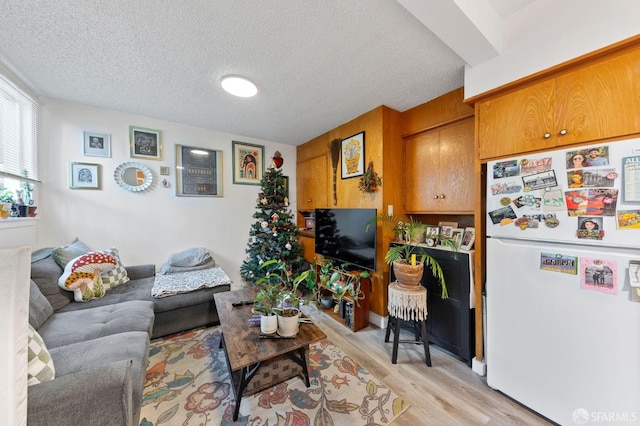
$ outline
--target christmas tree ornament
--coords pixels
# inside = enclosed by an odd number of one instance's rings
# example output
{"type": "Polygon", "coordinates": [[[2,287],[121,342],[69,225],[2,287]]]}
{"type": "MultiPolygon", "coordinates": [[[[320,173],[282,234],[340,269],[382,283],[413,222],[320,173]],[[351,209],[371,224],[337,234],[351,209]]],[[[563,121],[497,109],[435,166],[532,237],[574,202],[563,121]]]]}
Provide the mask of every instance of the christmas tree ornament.
{"type": "Polygon", "coordinates": [[[278,213],[273,213],[271,217],[271,218],[273,222],[277,222],[279,218],[279,217],[278,213]]]}
{"type": "Polygon", "coordinates": [[[286,249],[289,250],[293,247],[292,246],[291,243],[287,243],[285,246],[286,249]]]}
{"type": "Polygon", "coordinates": [[[282,167],[283,163],[283,159],[280,152],[278,151],[276,151],[272,159],[272,165],[279,169],[280,168],[282,167]]]}

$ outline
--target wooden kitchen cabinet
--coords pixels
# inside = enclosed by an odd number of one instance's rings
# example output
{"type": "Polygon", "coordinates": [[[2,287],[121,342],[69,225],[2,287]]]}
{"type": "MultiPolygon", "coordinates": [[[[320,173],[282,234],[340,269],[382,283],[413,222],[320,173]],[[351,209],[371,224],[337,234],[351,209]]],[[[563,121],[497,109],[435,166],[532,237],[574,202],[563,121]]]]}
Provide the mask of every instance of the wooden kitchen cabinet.
{"type": "Polygon", "coordinates": [[[474,157],[473,146],[474,124],[473,118],[468,118],[450,125],[424,132],[405,138],[405,157],[406,179],[405,208],[408,214],[427,214],[436,213],[459,214],[472,214],[474,209],[473,180],[474,176],[474,157]]]}
{"type": "Polygon", "coordinates": [[[297,204],[298,210],[305,210],[312,211],[316,208],[324,208],[328,207],[328,164],[326,155],[321,155],[298,163],[296,172],[297,176],[296,184],[297,186],[297,204]]]}
{"type": "Polygon", "coordinates": [[[540,82],[530,84],[512,92],[480,101],[476,105],[478,153],[481,160],[514,155],[632,134],[640,132],[640,114],[629,114],[625,111],[640,111],[640,80],[637,73],[640,68],[640,48],[616,53],[594,62],[580,65],[540,82]]]}

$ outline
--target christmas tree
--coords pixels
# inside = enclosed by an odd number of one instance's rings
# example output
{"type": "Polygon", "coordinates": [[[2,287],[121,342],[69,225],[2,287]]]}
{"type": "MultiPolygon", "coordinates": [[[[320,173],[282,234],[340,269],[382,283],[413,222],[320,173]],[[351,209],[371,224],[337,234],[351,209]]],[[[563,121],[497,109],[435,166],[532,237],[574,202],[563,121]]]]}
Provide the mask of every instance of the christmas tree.
{"type": "MultiPolygon", "coordinates": [[[[276,262],[262,267],[263,262],[274,259],[282,261],[295,276],[305,268],[305,263],[302,257],[302,248],[296,237],[297,229],[290,212],[288,199],[285,194],[286,186],[285,178],[279,168],[272,165],[266,172],[261,181],[262,190],[258,196],[256,210],[253,216],[257,221],[251,226],[249,233],[250,236],[248,246],[246,250],[247,256],[240,269],[241,275],[246,281],[253,283],[264,276],[271,285],[280,283],[277,276],[280,272],[276,262]]],[[[276,152],[275,158],[280,158],[276,152]]]]}

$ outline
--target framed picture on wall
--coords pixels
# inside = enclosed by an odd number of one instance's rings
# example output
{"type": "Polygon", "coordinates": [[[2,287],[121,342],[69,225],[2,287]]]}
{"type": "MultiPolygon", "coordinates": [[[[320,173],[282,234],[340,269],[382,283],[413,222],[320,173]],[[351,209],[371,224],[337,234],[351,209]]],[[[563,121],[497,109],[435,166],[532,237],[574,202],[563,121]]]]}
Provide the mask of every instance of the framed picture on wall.
{"type": "Polygon", "coordinates": [[[176,195],[181,196],[204,197],[222,197],[222,151],[211,150],[181,145],[176,145],[176,195]]]}
{"type": "Polygon", "coordinates": [[[136,158],[154,160],[162,160],[162,155],[161,134],[160,130],[151,129],[134,126],[129,126],[130,138],[130,158],[136,158]]]}
{"type": "Polygon", "coordinates": [[[342,164],[341,171],[341,178],[344,179],[355,177],[363,175],[365,170],[364,163],[365,148],[364,141],[365,132],[361,132],[342,140],[341,147],[341,160],[342,164]]]}
{"type": "Polygon", "coordinates": [[[111,157],[110,135],[101,133],[92,132],[84,131],[83,150],[83,154],[86,156],[111,157]]]}
{"type": "Polygon", "coordinates": [[[237,184],[260,185],[263,176],[264,164],[264,146],[240,142],[236,141],[232,141],[233,153],[233,183],[237,184]]]}
{"type": "Polygon", "coordinates": [[[69,189],[100,189],[100,165],[98,164],[71,162],[69,165],[69,189]]]}

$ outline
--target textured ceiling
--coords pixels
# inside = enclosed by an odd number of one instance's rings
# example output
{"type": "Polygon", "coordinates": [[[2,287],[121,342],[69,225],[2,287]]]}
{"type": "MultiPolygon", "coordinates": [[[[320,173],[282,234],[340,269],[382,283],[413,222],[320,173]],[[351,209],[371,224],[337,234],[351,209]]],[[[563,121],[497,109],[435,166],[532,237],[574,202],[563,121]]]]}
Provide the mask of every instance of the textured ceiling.
{"type": "Polygon", "coordinates": [[[301,144],[383,104],[401,112],[463,85],[464,61],[396,1],[386,0],[261,0],[110,0],[56,1],[0,0],[0,61],[15,72],[43,96],[167,120],[240,135],[294,145],[301,144]],[[250,99],[235,98],[220,89],[219,80],[225,74],[240,74],[252,79],[258,85],[259,95],[250,99]]]}

